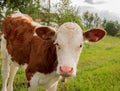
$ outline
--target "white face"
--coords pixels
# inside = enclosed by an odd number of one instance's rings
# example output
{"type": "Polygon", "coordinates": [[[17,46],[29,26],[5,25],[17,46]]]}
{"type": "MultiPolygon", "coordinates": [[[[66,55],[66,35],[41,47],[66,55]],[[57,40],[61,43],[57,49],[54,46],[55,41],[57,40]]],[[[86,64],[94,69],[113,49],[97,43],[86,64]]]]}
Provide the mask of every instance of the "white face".
{"type": "Polygon", "coordinates": [[[82,52],[83,42],[83,33],[80,27],[76,23],[72,23],[68,22],[70,23],[66,23],[61,26],[58,30],[57,33],[57,37],[55,42],[57,51],[58,66],[57,67],[57,73],[62,75],[65,76],[74,76],[76,75],[76,71],[77,65],[79,58],[81,50],[82,52]]]}

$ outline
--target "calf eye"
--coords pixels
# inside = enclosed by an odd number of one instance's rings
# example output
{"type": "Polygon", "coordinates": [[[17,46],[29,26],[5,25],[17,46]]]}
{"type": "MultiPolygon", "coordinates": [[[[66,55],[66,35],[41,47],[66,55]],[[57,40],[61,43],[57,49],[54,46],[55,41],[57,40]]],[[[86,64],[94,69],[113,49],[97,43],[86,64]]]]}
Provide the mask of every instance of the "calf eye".
{"type": "Polygon", "coordinates": [[[61,47],[58,43],[54,44],[56,45],[58,49],[61,49],[61,47]]]}
{"type": "Polygon", "coordinates": [[[57,43],[54,45],[59,46],[59,44],[57,43]]]}
{"type": "Polygon", "coordinates": [[[81,49],[82,45],[82,43],[80,46],[81,49]]]}

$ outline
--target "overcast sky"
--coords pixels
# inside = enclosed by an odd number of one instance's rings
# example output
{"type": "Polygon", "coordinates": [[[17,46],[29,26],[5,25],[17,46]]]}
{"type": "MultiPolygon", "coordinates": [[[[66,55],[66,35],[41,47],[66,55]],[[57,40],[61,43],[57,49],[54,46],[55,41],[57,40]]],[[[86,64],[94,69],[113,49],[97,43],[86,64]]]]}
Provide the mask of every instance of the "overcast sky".
{"type": "Polygon", "coordinates": [[[107,10],[111,12],[118,13],[120,14],[120,0],[71,0],[73,3],[73,5],[82,6],[88,6],[93,7],[100,10],[107,10]]]}
{"type": "Polygon", "coordinates": [[[97,12],[98,14],[101,18],[105,18],[109,20],[118,20],[120,23],[120,0],[70,0],[73,2],[73,6],[80,6],[81,8],[81,13],[85,11],[86,10],[90,10],[92,12],[97,12]]]}
{"type": "MultiPolygon", "coordinates": [[[[88,10],[92,12],[98,13],[98,14],[101,18],[105,18],[109,20],[118,20],[120,23],[120,0],[71,0],[73,6],[78,7],[80,6],[80,12],[81,14],[86,11],[88,10]]],[[[52,0],[56,2],[60,0],[52,0]]]]}

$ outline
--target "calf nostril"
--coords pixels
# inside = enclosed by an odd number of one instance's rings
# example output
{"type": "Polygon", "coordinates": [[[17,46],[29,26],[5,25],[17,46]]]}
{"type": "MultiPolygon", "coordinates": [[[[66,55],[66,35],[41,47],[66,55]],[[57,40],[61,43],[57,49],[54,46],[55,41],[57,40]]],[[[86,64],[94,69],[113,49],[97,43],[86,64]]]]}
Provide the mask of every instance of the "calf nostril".
{"type": "Polygon", "coordinates": [[[60,66],[60,68],[59,69],[61,74],[71,74],[73,71],[73,67],[64,66],[60,66]]]}
{"type": "Polygon", "coordinates": [[[72,66],[69,71],[70,72],[74,71],[73,70],[72,66]]]}
{"type": "Polygon", "coordinates": [[[61,65],[60,67],[60,71],[63,72],[61,65]]]}

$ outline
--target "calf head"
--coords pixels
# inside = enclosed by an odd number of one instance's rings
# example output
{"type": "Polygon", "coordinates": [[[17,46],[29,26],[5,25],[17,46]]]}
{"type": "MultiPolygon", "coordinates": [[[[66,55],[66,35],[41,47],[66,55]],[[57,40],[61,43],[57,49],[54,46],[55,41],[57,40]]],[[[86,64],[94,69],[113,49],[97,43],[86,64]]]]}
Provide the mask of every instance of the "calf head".
{"type": "Polygon", "coordinates": [[[76,75],[76,71],[77,65],[79,58],[81,52],[84,44],[84,40],[87,40],[91,42],[96,42],[103,38],[104,37],[106,32],[103,30],[98,28],[94,28],[89,30],[85,32],[83,32],[79,25],[75,23],[67,22],[69,23],[65,23],[59,27],[57,31],[56,31],[53,29],[49,27],[41,27],[36,30],[36,32],[42,39],[47,40],[54,40],[54,43],[56,47],[57,58],[58,62],[57,69],[57,74],[59,74],[65,77],[71,76],[75,76],[76,75]]]}

